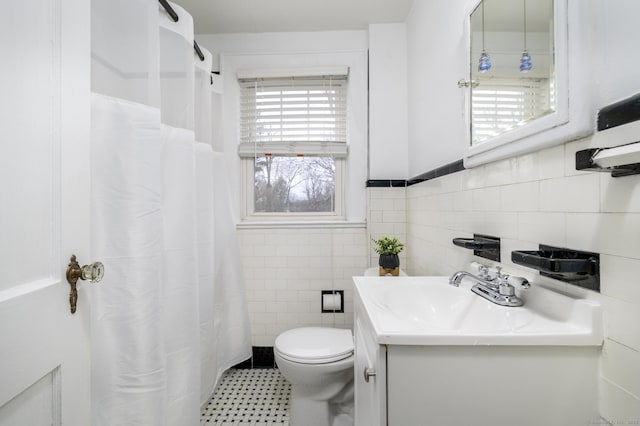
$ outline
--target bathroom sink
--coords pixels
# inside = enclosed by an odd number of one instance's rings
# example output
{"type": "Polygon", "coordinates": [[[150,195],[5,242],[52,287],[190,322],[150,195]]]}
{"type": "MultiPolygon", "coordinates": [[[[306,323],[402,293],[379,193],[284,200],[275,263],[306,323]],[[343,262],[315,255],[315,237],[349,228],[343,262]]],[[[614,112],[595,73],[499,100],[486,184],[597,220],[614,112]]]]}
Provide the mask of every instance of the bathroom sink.
{"type": "Polygon", "coordinates": [[[534,285],[520,296],[526,301],[523,307],[503,307],[490,302],[469,291],[472,283],[463,280],[459,287],[449,286],[449,277],[354,277],[356,295],[361,301],[375,331],[378,343],[383,344],[414,345],[509,345],[596,346],[602,344],[602,316],[600,306],[594,301],[576,298],[534,285]]]}

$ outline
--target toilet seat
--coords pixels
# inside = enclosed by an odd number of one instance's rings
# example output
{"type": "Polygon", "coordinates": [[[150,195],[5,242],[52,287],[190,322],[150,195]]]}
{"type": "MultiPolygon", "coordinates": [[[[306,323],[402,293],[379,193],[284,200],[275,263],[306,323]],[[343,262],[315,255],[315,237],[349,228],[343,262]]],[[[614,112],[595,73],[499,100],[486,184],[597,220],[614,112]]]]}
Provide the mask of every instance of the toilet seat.
{"type": "Polygon", "coordinates": [[[276,338],[274,349],[282,358],[294,362],[305,364],[324,364],[339,361],[349,357],[353,354],[354,347],[352,334],[350,330],[319,327],[304,327],[285,331],[276,338]]]}

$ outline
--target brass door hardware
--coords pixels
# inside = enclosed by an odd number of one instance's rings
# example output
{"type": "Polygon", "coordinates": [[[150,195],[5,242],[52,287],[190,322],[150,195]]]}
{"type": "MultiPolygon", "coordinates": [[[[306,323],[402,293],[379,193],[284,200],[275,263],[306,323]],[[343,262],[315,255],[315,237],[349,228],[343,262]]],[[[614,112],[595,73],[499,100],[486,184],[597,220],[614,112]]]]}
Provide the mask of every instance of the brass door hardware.
{"type": "Polygon", "coordinates": [[[70,310],[73,315],[76,311],[77,299],[78,298],[77,291],[77,283],[78,279],[87,280],[92,283],[96,283],[100,282],[104,275],[104,265],[100,262],[95,262],[89,265],[85,265],[81,267],[77,261],[76,256],[72,255],[66,271],[66,276],[71,288],[69,298],[70,306],[70,310]]]}

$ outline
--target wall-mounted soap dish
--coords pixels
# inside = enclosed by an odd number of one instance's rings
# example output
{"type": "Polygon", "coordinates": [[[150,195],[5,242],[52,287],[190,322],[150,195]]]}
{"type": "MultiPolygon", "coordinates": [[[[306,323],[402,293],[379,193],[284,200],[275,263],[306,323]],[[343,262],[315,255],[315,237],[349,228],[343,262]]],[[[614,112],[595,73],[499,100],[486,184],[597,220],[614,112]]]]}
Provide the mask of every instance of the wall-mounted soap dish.
{"type": "Polygon", "coordinates": [[[474,250],[474,255],[495,261],[500,261],[500,240],[498,237],[486,236],[487,235],[474,234],[474,238],[455,238],[452,240],[453,244],[464,248],[474,250]]]}
{"type": "Polygon", "coordinates": [[[543,245],[541,244],[538,251],[512,251],[511,259],[513,263],[528,267],[539,271],[541,275],[600,292],[599,254],[543,245]]]}

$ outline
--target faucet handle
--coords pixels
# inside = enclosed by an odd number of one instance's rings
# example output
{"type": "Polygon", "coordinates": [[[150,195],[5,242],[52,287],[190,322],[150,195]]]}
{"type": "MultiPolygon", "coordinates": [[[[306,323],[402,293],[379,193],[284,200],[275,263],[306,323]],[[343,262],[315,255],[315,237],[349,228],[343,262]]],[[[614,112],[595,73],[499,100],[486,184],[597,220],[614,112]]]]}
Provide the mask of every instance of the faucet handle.
{"type": "Polygon", "coordinates": [[[492,279],[489,273],[489,267],[481,263],[474,261],[470,264],[473,269],[475,269],[478,273],[479,278],[486,280],[490,280],[492,279]]]}
{"type": "Polygon", "coordinates": [[[489,272],[489,268],[485,265],[480,265],[479,270],[479,277],[483,279],[488,280],[491,278],[489,272]]]}
{"type": "Polygon", "coordinates": [[[508,274],[501,274],[499,270],[498,273],[497,272],[496,277],[498,285],[510,285],[508,281],[510,277],[510,275],[508,274]]]}
{"type": "Polygon", "coordinates": [[[530,288],[532,286],[531,285],[527,279],[523,277],[513,276],[511,279],[514,285],[518,286],[522,289],[526,290],[530,288]]]}

